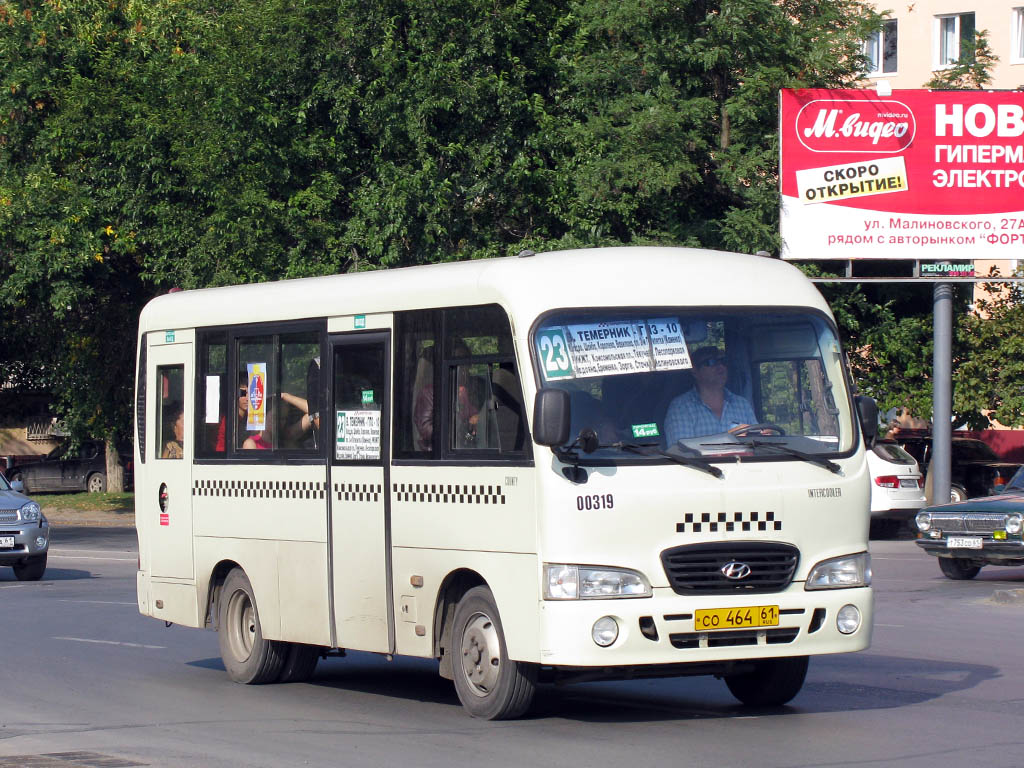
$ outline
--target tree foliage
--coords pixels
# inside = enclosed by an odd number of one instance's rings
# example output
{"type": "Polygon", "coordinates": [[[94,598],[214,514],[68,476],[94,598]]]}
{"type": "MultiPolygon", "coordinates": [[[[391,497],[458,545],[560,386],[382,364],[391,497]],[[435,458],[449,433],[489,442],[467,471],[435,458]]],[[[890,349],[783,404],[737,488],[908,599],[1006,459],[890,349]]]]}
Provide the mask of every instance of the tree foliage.
{"type": "Polygon", "coordinates": [[[51,391],[75,435],[125,436],[129,432],[136,315],[147,298],[176,286],[187,288],[509,254],[525,248],[656,242],[770,252],[778,249],[778,88],[850,86],[862,70],[861,42],[878,24],[878,16],[853,0],[488,0],[379,0],[225,0],[214,5],[187,0],[0,0],[0,325],[12,342],[0,355],[6,371],[17,360],[51,391]]]}

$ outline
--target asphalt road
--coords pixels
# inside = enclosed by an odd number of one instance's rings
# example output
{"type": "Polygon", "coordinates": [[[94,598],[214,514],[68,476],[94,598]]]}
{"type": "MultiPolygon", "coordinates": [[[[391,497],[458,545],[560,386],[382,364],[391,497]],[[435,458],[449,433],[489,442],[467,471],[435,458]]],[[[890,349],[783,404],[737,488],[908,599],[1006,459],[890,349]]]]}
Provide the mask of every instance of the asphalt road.
{"type": "Polygon", "coordinates": [[[358,654],[322,661],[311,683],[247,687],[231,683],[223,672],[215,633],[174,627],[138,615],[135,600],[135,542],[133,530],[63,528],[55,532],[49,568],[42,582],[18,583],[9,569],[0,568],[0,649],[0,768],[92,766],[453,766],[803,766],[1018,766],[1024,764],[1024,668],[1017,648],[1024,619],[1024,603],[997,603],[994,594],[1024,587],[1024,569],[985,569],[974,582],[951,582],[942,577],[935,562],[906,540],[872,543],[878,611],[872,649],[859,654],[813,659],[805,688],[788,707],[756,712],[740,707],[719,680],[701,678],[543,687],[530,717],[515,722],[480,722],[463,714],[450,683],[437,677],[435,663],[358,654]]]}

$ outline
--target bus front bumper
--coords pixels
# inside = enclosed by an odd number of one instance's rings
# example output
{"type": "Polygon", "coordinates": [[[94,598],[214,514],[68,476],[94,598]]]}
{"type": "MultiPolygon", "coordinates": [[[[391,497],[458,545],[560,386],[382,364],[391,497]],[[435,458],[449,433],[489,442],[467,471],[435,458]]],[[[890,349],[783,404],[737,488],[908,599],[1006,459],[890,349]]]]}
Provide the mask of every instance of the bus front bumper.
{"type": "Polygon", "coordinates": [[[785,592],[755,595],[681,596],[666,588],[656,588],[652,598],[605,600],[549,601],[541,602],[541,629],[540,664],[545,666],[590,667],[641,667],[649,665],[704,664],[745,659],[816,655],[859,651],[869,647],[873,621],[874,594],[871,587],[814,591],[805,591],[802,583],[793,583],[785,592]],[[708,629],[698,626],[699,611],[755,608],[754,616],[774,606],[778,608],[777,625],[708,629]],[[614,641],[602,648],[595,639],[594,624],[603,619],[606,630],[610,618],[618,631],[614,641]],[[859,615],[859,622],[853,631],[841,632],[836,619],[859,615]]]}

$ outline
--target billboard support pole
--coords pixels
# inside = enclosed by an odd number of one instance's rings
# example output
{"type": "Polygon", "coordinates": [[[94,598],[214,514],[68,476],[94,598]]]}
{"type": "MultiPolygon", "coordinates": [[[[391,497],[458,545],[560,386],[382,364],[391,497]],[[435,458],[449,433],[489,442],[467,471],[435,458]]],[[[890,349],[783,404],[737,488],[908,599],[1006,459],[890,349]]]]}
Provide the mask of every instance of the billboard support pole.
{"type": "Polygon", "coordinates": [[[933,399],[932,454],[928,470],[932,477],[932,504],[948,503],[950,497],[951,471],[952,373],[951,361],[953,286],[947,283],[938,283],[933,288],[933,399]]]}

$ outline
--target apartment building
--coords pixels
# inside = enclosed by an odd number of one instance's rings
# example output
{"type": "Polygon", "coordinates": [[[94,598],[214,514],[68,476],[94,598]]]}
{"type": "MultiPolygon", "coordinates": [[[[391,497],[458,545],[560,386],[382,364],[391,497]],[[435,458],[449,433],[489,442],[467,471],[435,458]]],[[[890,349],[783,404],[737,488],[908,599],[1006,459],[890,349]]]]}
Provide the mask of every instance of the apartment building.
{"type": "Polygon", "coordinates": [[[887,80],[893,89],[920,88],[931,79],[934,72],[949,67],[967,51],[973,49],[975,30],[986,30],[990,49],[998,59],[992,71],[992,80],[987,87],[997,89],[1015,89],[1024,87],[1024,0],[900,0],[891,4],[876,2],[875,6],[887,19],[884,29],[867,42],[865,50],[869,60],[869,78],[875,81],[887,80]]]}
{"type": "MultiPolygon", "coordinates": [[[[1024,89],[1024,0],[901,0],[895,3],[874,5],[887,19],[882,30],[865,43],[865,52],[869,60],[868,87],[887,86],[893,89],[921,88],[937,72],[950,67],[974,46],[975,31],[986,30],[989,47],[997,59],[991,71],[992,80],[986,87],[994,89],[1024,89]]],[[[986,275],[994,265],[1003,276],[1013,274],[1018,261],[976,260],[975,274],[986,275]]],[[[979,285],[975,292],[975,300],[984,297],[979,285]]]]}

